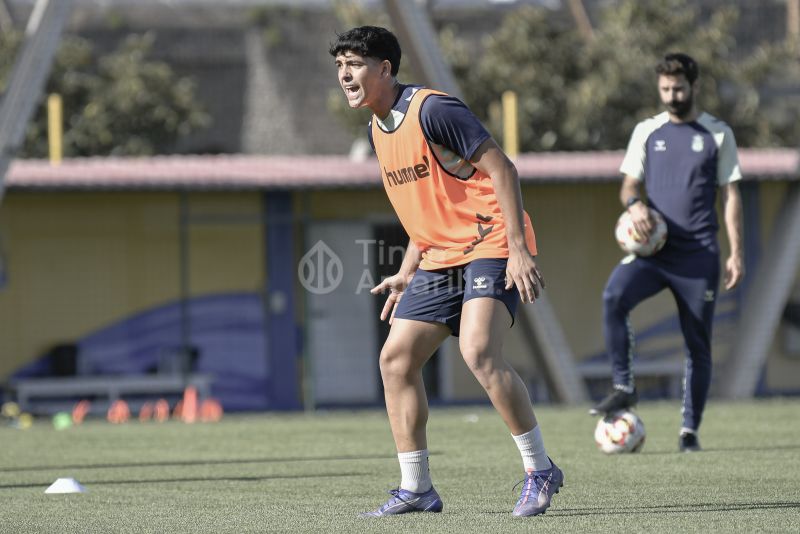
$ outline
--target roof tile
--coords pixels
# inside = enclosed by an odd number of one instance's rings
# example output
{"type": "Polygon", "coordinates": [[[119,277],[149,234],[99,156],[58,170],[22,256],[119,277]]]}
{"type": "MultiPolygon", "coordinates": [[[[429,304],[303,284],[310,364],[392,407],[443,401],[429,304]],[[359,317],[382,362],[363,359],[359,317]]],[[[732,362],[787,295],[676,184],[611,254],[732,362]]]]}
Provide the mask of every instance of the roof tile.
{"type": "MultiPolygon", "coordinates": [[[[290,189],[364,187],[377,187],[380,183],[379,168],[375,160],[354,161],[344,156],[183,155],[172,155],[143,158],[101,157],[68,159],[55,166],[44,160],[15,160],[9,170],[5,184],[9,189],[102,190],[129,190],[216,189],[227,190],[250,189],[290,189]]],[[[618,180],[623,152],[566,152],[521,154],[515,162],[522,182],[605,182],[618,180]]],[[[797,180],[800,170],[800,154],[795,149],[742,149],[739,154],[743,171],[748,179],[773,180],[797,180]]]]}

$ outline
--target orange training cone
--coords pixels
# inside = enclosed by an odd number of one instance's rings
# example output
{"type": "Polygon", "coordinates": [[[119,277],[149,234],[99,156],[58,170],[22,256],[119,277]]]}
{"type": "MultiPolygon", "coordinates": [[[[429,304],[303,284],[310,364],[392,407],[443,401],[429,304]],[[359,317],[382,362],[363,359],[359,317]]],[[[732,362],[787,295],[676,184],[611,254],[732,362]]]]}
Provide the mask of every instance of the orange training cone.
{"type": "Polygon", "coordinates": [[[114,424],[119,424],[127,422],[130,417],[130,410],[128,405],[124,400],[118,399],[109,408],[107,415],[108,421],[114,424]]]}
{"type": "Polygon", "coordinates": [[[146,422],[153,418],[154,408],[152,402],[145,402],[140,409],[138,418],[140,422],[146,422]]]}
{"type": "Polygon", "coordinates": [[[215,399],[210,398],[205,400],[201,403],[200,410],[200,419],[204,422],[218,422],[223,417],[223,409],[221,403],[215,399]]]}
{"type": "Polygon", "coordinates": [[[82,423],[90,410],[90,402],[84,399],[78,402],[75,406],[72,411],[72,418],[73,424],[77,425],[82,423]]]}
{"type": "Polygon", "coordinates": [[[194,423],[198,417],[198,398],[197,389],[193,386],[189,386],[185,389],[184,394],[181,418],[185,423],[194,423]]]}
{"type": "Polygon", "coordinates": [[[170,410],[168,402],[162,398],[157,401],[154,406],[153,418],[158,422],[162,423],[168,420],[170,415],[170,410]]]}
{"type": "Polygon", "coordinates": [[[183,415],[183,400],[178,400],[173,410],[172,415],[173,419],[180,420],[182,419],[183,415]]]}

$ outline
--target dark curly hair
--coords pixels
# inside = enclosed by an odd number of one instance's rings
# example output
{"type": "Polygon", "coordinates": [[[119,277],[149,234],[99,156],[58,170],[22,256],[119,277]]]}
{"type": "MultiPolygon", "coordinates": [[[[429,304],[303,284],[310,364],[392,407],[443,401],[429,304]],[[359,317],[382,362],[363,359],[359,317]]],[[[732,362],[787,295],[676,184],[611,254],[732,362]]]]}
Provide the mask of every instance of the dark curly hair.
{"type": "Polygon", "coordinates": [[[333,57],[348,51],[353,52],[365,57],[370,57],[382,60],[388,60],[391,65],[391,75],[396,76],[399,69],[401,57],[401,51],[399,43],[394,34],[385,28],[373,26],[361,26],[350,30],[342,34],[338,34],[335,42],[330,45],[329,52],[333,57]]]}
{"type": "Polygon", "coordinates": [[[655,72],[660,75],[676,76],[683,74],[691,85],[696,81],[699,75],[699,68],[696,61],[688,55],[681,53],[670,53],[665,55],[663,59],[656,65],[655,72]]]}

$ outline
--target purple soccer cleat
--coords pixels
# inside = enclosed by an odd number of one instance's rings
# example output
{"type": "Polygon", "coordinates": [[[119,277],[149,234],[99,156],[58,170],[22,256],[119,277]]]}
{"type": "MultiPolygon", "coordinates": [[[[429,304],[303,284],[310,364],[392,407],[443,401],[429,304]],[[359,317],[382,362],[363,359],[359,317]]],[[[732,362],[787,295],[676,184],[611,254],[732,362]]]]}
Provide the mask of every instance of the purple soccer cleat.
{"type": "Polygon", "coordinates": [[[527,473],[525,478],[522,482],[523,486],[520,497],[512,513],[513,516],[521,517],[541,515],[550,507],[552,496],[559,492],[559,488],[563,485],[564,476],[562,471],[551,461],[552,467],[545,471],[535,471],[527,473]]]}
{"type": "Polygon", "coordinates": [[[413,512],[441,512],[443,508],[443,503],[436,490],[432,487],[429,491],[422,493],[414,493],[407,490],[399,489],[390,490],[389,494],[393,496],[385,503],[375,511],[361,513],[360,517],[378,517],[408,513],[413,512]]]}

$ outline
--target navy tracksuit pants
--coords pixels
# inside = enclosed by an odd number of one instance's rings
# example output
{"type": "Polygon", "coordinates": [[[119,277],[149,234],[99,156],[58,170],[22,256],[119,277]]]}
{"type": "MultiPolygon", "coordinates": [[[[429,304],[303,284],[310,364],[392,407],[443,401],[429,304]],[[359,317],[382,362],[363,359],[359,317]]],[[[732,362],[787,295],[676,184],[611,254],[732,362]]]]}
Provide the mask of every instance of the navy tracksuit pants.
{"type": "Polygon", "coordinates": [[[604,331],[607,353],[611,356],[614,385],[633,387],[634,380],[631,366],[633,355],[633,336],[628,319],[630,311],[639,303],[664,289],[669,289],[674,296],[677,306],[681,328],[687,349],[683,399],[683,427],[698,430],[711,383],[711,345],[712,323],[720,273],[719,254],[716,250],[704,249],[692,252],[671,251],[666,247],[656,255],[646,258],[635,257],[632,261],[623,260],[612,272],[603,294],[604,308],[604,331]]]}

